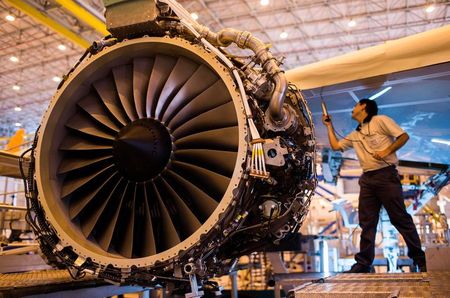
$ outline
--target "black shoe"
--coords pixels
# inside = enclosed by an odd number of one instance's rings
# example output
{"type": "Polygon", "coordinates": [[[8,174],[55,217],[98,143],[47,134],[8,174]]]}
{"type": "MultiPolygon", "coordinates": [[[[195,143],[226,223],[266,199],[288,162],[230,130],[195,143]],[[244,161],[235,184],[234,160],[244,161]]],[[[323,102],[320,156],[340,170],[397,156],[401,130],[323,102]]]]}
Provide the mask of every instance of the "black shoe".
{"type": "Polygon", "coordinates": [[[427,272],[427,268],[425,259],[421,259],[419,260],[415,260],[414,262],[414,266],[416,266],[417,270],[418,268],[417,272],[427,272]]]}
{"type": "Polygon", "coordinates": [[[350,270],[344,271],[344,273],[370,273],[372,268],[369,266],[363,265],[359,263],[354,263],[356,264],[353,264],[350,270]]]}

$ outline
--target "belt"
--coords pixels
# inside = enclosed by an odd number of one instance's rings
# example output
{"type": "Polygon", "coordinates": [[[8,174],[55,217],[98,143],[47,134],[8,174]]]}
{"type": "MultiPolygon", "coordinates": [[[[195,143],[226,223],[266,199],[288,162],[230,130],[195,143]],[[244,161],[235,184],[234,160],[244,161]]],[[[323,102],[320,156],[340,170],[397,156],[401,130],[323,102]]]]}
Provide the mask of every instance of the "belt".
{"type": "Polygon", "coordinates": [[[384,172],[389,171],[395,170],[396,168],[396,166],[394,165],[389,165],[391,166],[384,167],[376,170],[368,171],[364,172],[363,175],[371,176],[374,175],[384,172]]]}

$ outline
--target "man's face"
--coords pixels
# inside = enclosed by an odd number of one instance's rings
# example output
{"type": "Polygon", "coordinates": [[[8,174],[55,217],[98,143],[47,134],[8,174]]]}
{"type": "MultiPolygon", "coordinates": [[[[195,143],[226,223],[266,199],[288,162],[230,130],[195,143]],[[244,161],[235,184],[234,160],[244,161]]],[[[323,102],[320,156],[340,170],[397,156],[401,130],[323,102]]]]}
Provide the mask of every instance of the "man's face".
{"type": "Polygon", "coordinates": [[[354,107],[352,111],[352,118],[356,120],[356,118],[360,115],[365,112],[365,110],[366,104],[357,103],[354,107]]]}

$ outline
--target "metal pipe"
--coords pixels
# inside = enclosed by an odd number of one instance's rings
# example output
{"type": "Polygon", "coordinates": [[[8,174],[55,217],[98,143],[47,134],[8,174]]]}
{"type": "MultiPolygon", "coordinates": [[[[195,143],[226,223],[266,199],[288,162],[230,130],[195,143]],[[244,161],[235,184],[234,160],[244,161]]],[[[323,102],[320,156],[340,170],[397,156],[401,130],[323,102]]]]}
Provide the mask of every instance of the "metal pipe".
{"type": "Polygon", "coordinates": [[[54,0],[62,7],[74,15],[74,16],[94,29],[98,32],[105,36],[110,34],[106,27],[105,22],[100,20],[84,8],[78,5],[75,1],[69,0],[54,0]]]}
{"type": "Polygon", "coordinates": [[[31,252],[35,252],[38,251],[39,248],[36,243],[36,245],[29,246],[31,245],[7,250],[5,250],[0,252],[0,256],[1,256],[19,255],[31,252]]]}
{"type": "Polygon", "coordinates": [[[255,37],[249,32],[245,31],[241,31],[231,28],[227,28],[223,29],[217,33],[213,32],[205,26],[197,24],[193,24],[193,26],[200,34],[204,38],[214,45],[219,46],[226,47],[233,43],[244,49],[251,49],[255,54],[257,59],[260,63],[265,71],[269,73],[275,86],[270,102],[269,109],[270,118],[276,121],[282,121],[284,117],[283,105],[288,86],[286,77],[280,68],[276,60],[268,50],[267,46],[262,41],[255,37]]]}
{"type": "Polygon", "coordinates": [[[43,13],[39,11],[35,8],[29,5],[23,1],[19,1],[5,0],[6,3],[11,6],[28,15],[40,23],[46,26],[70,41],[86,49],[90,46],[90,42],[89,42],[59,23],[58,23],[43,13]]]}
{"type": "Polygon", "coordinates": [[[14,206],[6,204],[0,204],[0,211],[1,209],[12,210],[22,210],[24,211],[28,209],[25,207],[18,206],[14,206]]]}
{"type": "Polygon", "coordinates": [[[231,272],[229,276],[231,280],[231,298],[238,298],[238,286],[237,275],[237,271],[233,271],[235,272],[231,272]]]}
{"type": "Polygon", "coordinates": [[[14,194],[25,193],[24,191],[14,191],[10,192],[5,192],[0,194],[1,195],[10,195],[14,194]]]}
{"type": "MultiPolygon", "coordinates": [[[[5,177],[4,189],[6,193],[7,190],[8,182],[8,177],[5,177]]],[[[6,194],[7,193],[3,194],[3,201],[2,203],[6,204],[6,200],[7,196],[6,194]]]]}

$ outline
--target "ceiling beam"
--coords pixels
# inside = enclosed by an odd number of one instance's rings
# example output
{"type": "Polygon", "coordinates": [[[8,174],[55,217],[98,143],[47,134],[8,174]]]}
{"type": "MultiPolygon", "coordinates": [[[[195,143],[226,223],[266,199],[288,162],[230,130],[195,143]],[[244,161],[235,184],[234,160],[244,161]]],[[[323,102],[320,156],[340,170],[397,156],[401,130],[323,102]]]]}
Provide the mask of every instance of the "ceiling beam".
{"type": "Polygon", "coordinates": [[[65,38],[78,45],[83,48],[87,48],[90,46],[90,42],[81,37],[77,34],[49,17],[45,14],[33,7],[22,1],[4,0],[7,4],[28,15],[38,22],[56,32],[65,38]]]}
{"type": "Polygon", "coordinates": [[[71,0],[54,0],[62,7],[69,12],[74,16],[81,21],[85,23],[103,35],[103,36],[110,35],[110,32],[106,28],[105,22],[99,19],[88,11],[73,1],[71,0]]]}
{"type": "MultiPolygon", "coordinates": [[[[265,35],[268,39],[269,40],[271,40],[270,36],[265,29],[265,27],[258,18],[256,14],[252,13],[251,14],[251,15],[259,26],[260,28],[259,32],[265,35]]],[[[251,13],[252,8],[245,0],[241,0],[241,1],[249,10],[251,13]]],[[[277,48],[276,45],[272,44],[272,49],[276,50],[277,52],[277,48]]],[[[255,37],[254,32],[250,33],[255,37]]],[[[273,52],[273,50],[270,51],[273,52]]]]}
{"type": "MultiPolygon", "coordinates": [[[[383,25],[379,27],[373,27],[369,29],[364,29],[356,30],[352,33],[357,34],[372,34],[378,32],[382,32],[386,29],[383,25]]],[[[380,43],[385,42],[378,38],[377,39],[373,39],[367,42],[365,41],[356,41],[353,43],[347,43],[348,46],[353,46],[367,44],[374,42],[378,42],[380,43]]],[[[327,33],[313,37],[314,39],[339,37],[342,34],[334,32],[336,33],[327,33]]],[[[316,50],[319,54],[322,49],[328,49],[343,48],[346,46],[341,44],[317,47],[316,50]]],[[[290,51],[278,52],[277,54],[289,55],[299,53],[308,53],[308,51],[302,50],[294,50],[290,51]]],[[[429,22],[418,21],[417,23],[410,23],[409,27],[413,28],[417,27],[422,26],[429,22]]],[[[395,30],[396,29],[402,29],[403,25],[399,24],[397,25],[392,25],[391,29],[395,30]]],[[[279,45],[288,43],[284,40],[278,40],[273,42],[279,45]]],[[[291,38],[290,42],[298,41],[302,41],[302,38],[291,38]]],[[[433,23],[437,23],[440,24],[442,20],[433,20],[433,23]]],[[[400,38],[405,36],[401,36],[400,38]]]]}
{"type": "MultiPolygon", "coordinates": [[[[19,72],[19,73],[27,70],[31,68],[40,66],[52,63],[63,60],[71,61],[71,59],[73,59],[80,58],[81,54],[79,53],[72,53],[68,54],[62,54],[59,56],[55,56],[47,58],[49,59],[42,60],[24,65],[21,65],[21,66],[14,69],[4,71],[0,72],[0,77],[6,75],[4,76],[8,75],[19,72]]],[[[70,68],[68,65],[67,70],[70,68]]]]}
{"type": "MultiPolygon", "coordinates": [[[[403,27],[407,26],[403,23],[399,23],[395,24],[380,24],[380,26],[376,26],[369,28],[353,29],[350,31],[340,31],[326,33],[322,34],[310,35],[311,40],[318,40],[324,38],[334,38],[346,36],[354,36],[357,34],[362,34],[378,32],[384,32],[388,29],[392,30],[405,28],[403,27]]],[[[437,18],[430,21],[417,21],[408,23],[408,27],[415,27],[430,24],[436,23],[441,24],[446,21],[450,20],[450,17],[445,18],[444,17],[440,18],[437,18]]],[[[294,23],[295,24],[291,24],[274,26],[266,29],[266,31],[278,30],[283,29],[290,26],[293,28],[297,29],[298,25],[294,23]]],[[[274,41],[274,43],[285,42],[289,42],[286,40],[279,39],[274,41]]],[[[251,32],[258,33],[262,31],[257,29],[253,30],[251,32]]]]}
{"type": "MultiPolygon", "coordinates": [[[[297,13],[303,9],[301,7],[294,11],[290,8],[285,6],[278,8],[273,8],[269,10],[259,11],[253,14],[259,17],[267,16],[271,16],[282,13],[290,13],[288,12],[297,13]]],[[[407,10],[410,11],[416,9],[424,9],[426,5],[420,4],[415,5],[408,5],[408,7],[403,6],[389,9],[389,13],[403,13],[407,10]]],[[[322,23],[330,21],[342,21],[344,18],[341,13],[340,16],[325,18],[309,20],[304,22],[306,26],[306,24],[311,24],[322,23]]],[[[250,15],[254,15],[251,13],[242,13],[229,16],[221,17],[222,22],[231,21],[238,19],[246,18],[250,15]]],[[[386,9],[382,9],[378,10],[369,12],[371,17],[378,16],[382,16],[386,15],[387,11],[386,9]]],[[[362,13],[350,14],[346,16],[348,19],[352,18],[352,19],[364,17],[368,16],[366,12],[362,13]]],[[[331,8],[332,5],[337,5],[333,2],[327,5],[331,8]]],[[[321,4],[318,6],[324,6],[324,2],[317,2],[321,4]]],[[[449,4],[445,4],[443,5],[449,6],[449,4]]],[[[304,8],[309,8],[308,6],[304,8]]]]}

